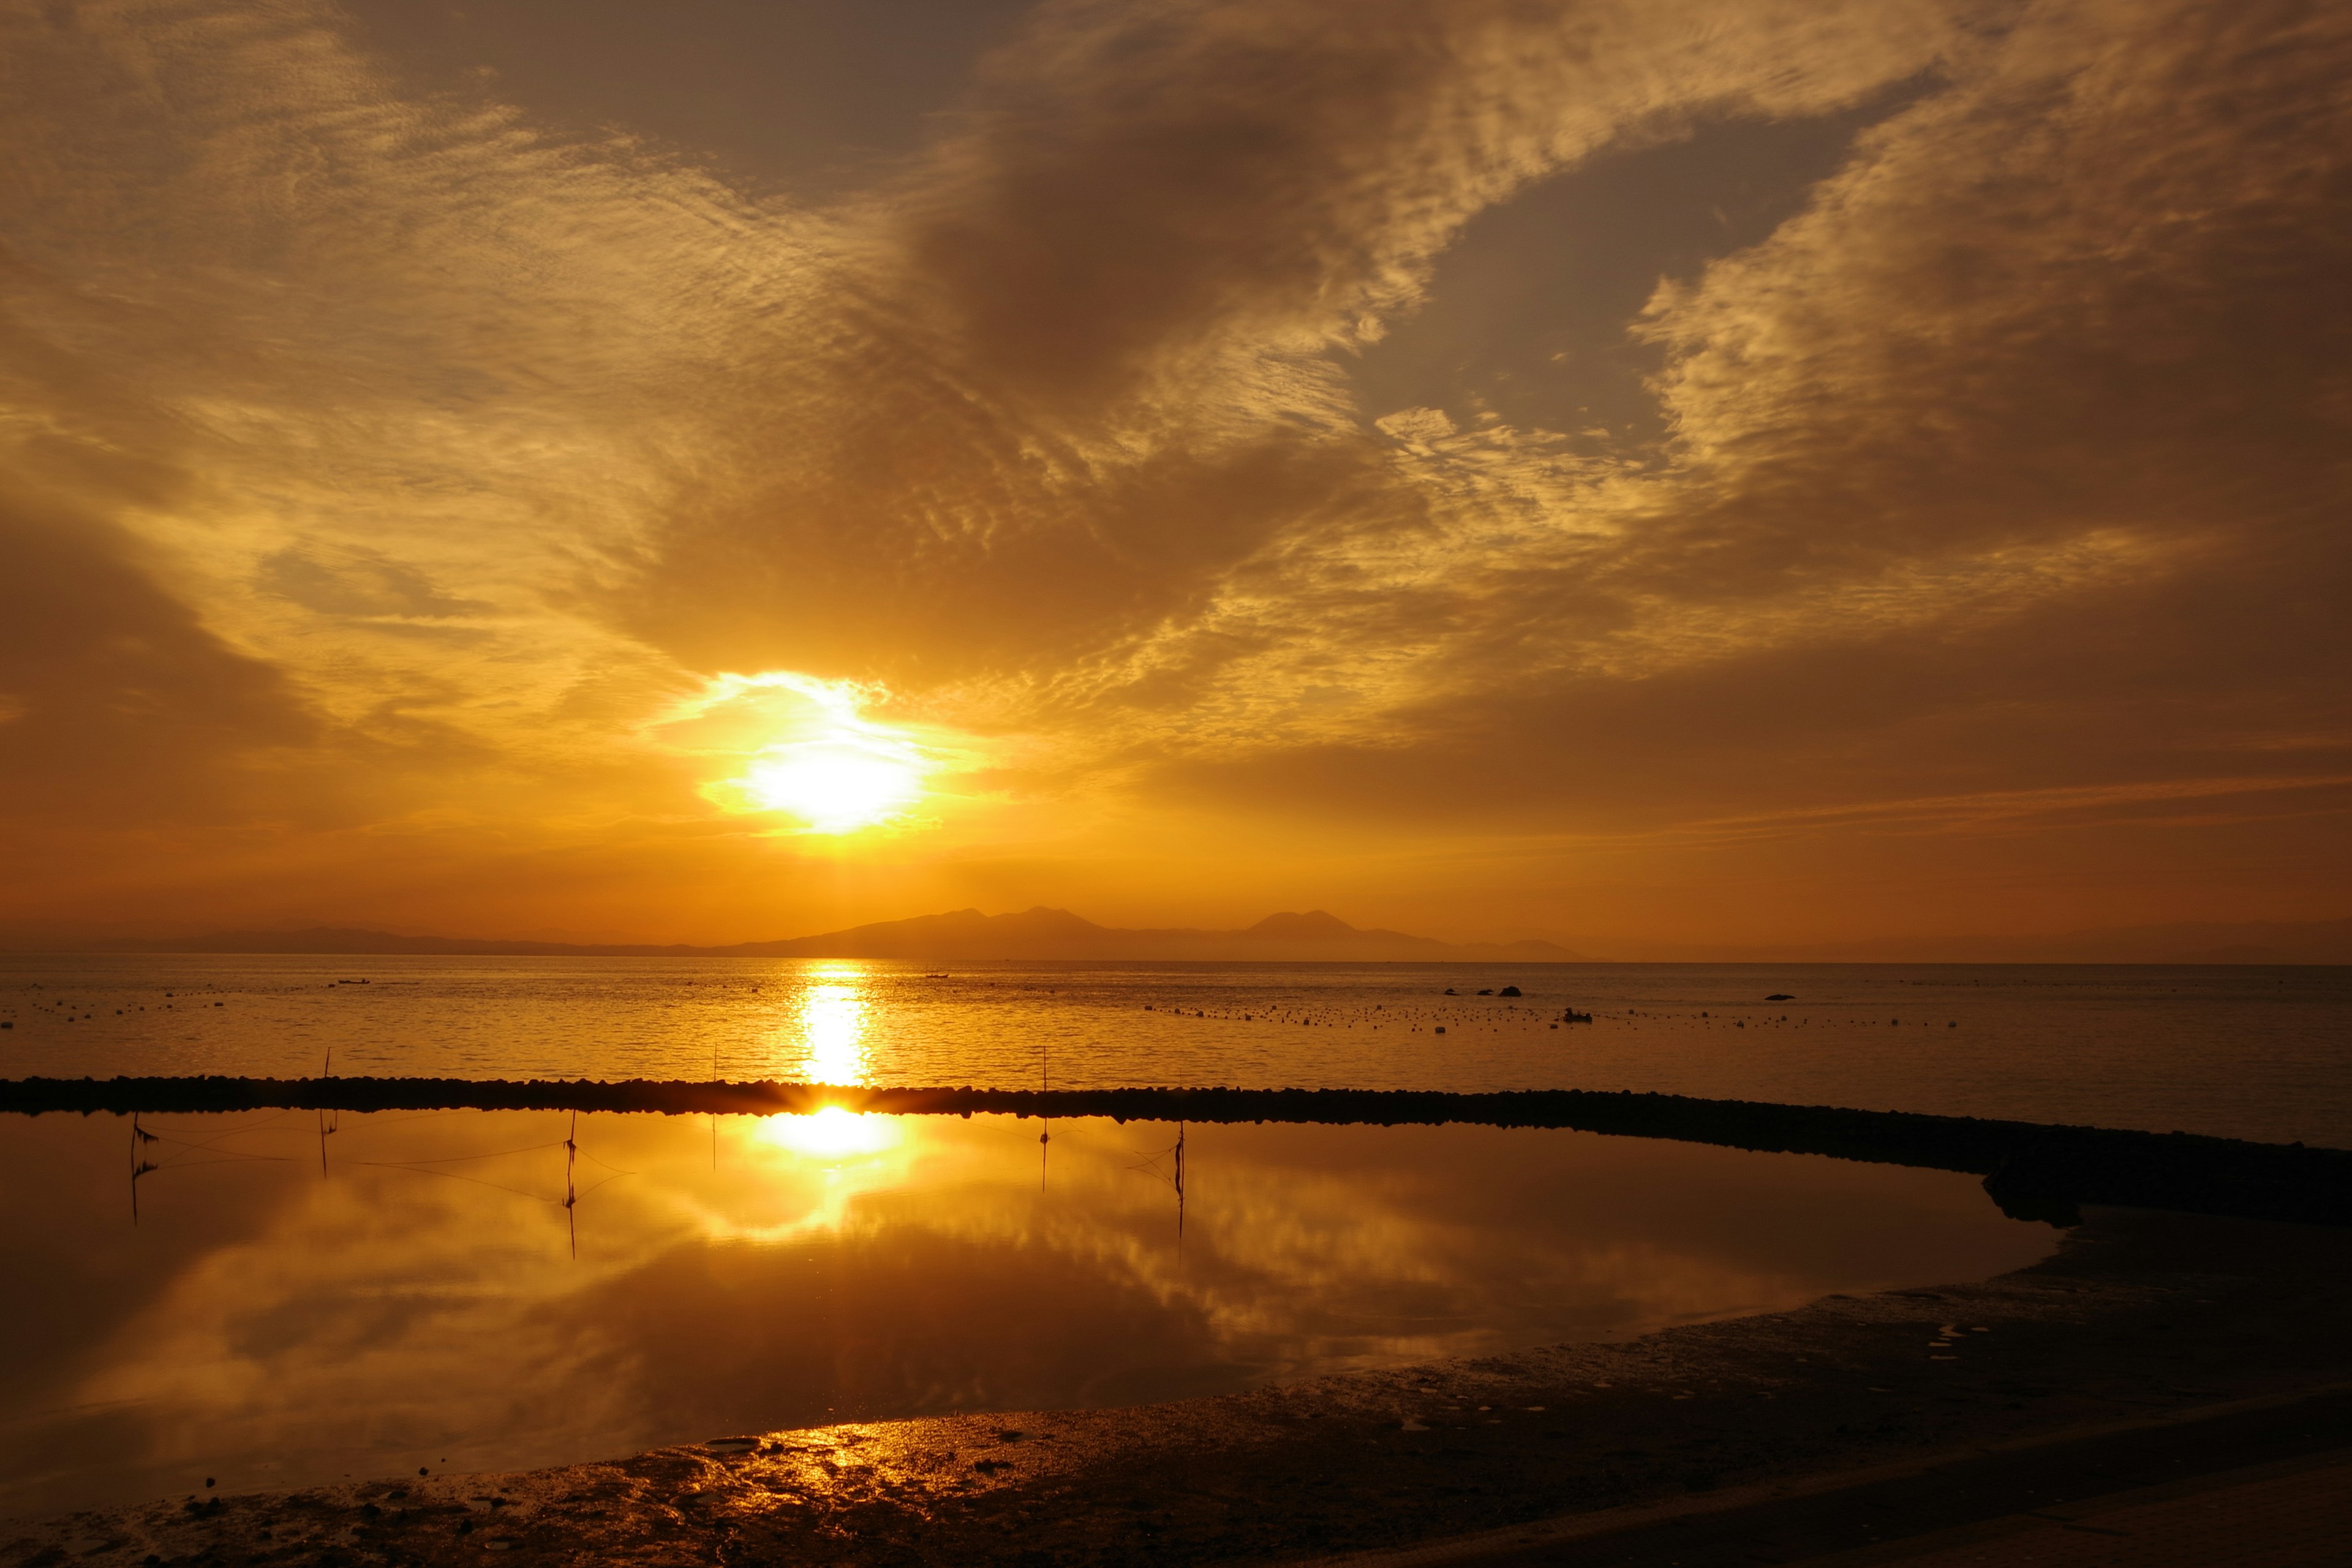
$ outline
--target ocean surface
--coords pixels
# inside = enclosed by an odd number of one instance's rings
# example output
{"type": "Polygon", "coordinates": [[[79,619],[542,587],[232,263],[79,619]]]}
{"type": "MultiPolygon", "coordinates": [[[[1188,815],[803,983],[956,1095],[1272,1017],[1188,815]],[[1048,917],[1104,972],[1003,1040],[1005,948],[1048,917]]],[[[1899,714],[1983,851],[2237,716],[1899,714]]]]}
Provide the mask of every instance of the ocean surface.
{"type": "MultiPolygon", "coordinates": [[[[0,1517],[196,1490],[209,1475],[227,1491],[390,1474],[534,1466],[824,1421],[1150,1401],[1790,1307],[1822,1295],[1985,1277],[2045,1255],[2056,1233],[2005,1217],[1968,1175],[1549,1130],[1440,1127],[1191,1126],[1024,1119],[860,1116],[836,1110],[763,1118],[464,1111],[154,1117],[0,1115],[0,1247],[16,1288],[0,1293],[0,1517]]],[[[2000,966],[922,964],[803,960],[15,956],[0,962],[0,1077],[194,1074],[795,1079],[852,1084],[1631,1089],[2203,1132],[2352,1147],[2352,969],[2000,966]]]]}
{"type": "Polygon", "coordinates": [[[748,1432],[921,1414],[1120,1405],[1224,1392],[1316,1374],[1572,1341],[1612,1341],[1678,1322],[1792,1307],[1822,1295],[1982,1278],[2044,1257],[2058,1233],[2004,1217],[1968,1175],[1551,1130],[1120,1124],[1004,1118],[859,1116],[837,1110],[771,1118],[484,1112],[143,1117],[0,1116],[0,1245],[12,1284],[0,1294],[0,1517],[45,1515],[93,1504],[360,1479],[568,1463],[748,1432]]]}
{"type": "Polygon", "coordinates": [[[1213,1085],[1435,1089],[1618,1089],[2138,1128],[2352,1147],[2352,968],[2252,966],[1415,964],[924,964],[814,960],[9,956],[0,966],[0,1077],[223,1074],[809,1079],[836,1083],[1026,1086],[1213,1085]]]}

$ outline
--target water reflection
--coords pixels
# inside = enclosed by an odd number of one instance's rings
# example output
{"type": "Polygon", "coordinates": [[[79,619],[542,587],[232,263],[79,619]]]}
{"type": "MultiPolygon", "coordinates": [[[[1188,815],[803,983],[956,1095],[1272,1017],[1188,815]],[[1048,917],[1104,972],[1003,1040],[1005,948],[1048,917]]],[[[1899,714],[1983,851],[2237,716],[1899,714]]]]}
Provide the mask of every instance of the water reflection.
{"type": "Polygon", "coordinates": [[[877,1154],[897,1146],[903,1135],[901,1123],[894,1117],[857,1113],[839,1106],[827,1106],[810,1114],[771,1117],[754,1123],[758,1139],[781,1149],[823,1160],[837,1160],[846,1156],[877,1154]]]}
{"type": "Polygon", "coordinates": [[[798,1026],[803,1052],[797,1076],[804,1080],[836,1085],[858,1085],[869,1081],[867,979],[863,966],[853,963],[826,962],[809,965],[803,988],[798,1026]]]}
{"type": "Polygon", "coordinates": [[[816,1074],[876,1083],[1029,1088],[1043,1079],[1070,1088],[1143,1084],[1494,1089],[1580,1087],[2199,1132],[2265,1141],[2352,1146],[2352,967],[1580,965],[1470,973],[1445,965],[957,964],[953,974],[896,960],[835,963],[800,959],[371,958],[357,971],[345,957],[0,953],[0,1000],[11,1076],[319,1075],[595,1079],[796,1078],[818,1040],[855,1038],[862,1066],[816,1074]],[[39,1001],[79,998],[83,1020],[69,1026],[39,1001]],[[1474,994],[1504,982],[1527,992],[1514,1002],[1474,994]],[[852,1026],[808,1027],[806,1003],[852,1026]],[[1552,1028],[1570,1005],[1595,1022],[1552,1028]]]}
{"type": "Polygon", "coordinates": [[[1166,1148],[1144,1152],[1130,1168],[1167,1184],[1171,1188],[1174,1203],[1175,1233],[1181,1247],[1184,1225],[1186,1165],[1185,1124],[1177,1123],[1175,1142],[1166,1148]]]}
{"type": "Polygon", "coordinates": [[[1641,1331],[1678,1321],[1790,1306],[1824,1293],[1982,1276],[2040,1256],[2053,1233],[2003,1219],[1967,1176],[1565,1132],[1481,1128],[1207,1127],[1066,1120],[1054,1129],[1052,1187],[1038,1187],[1039,1123],[1009,1117],[888,1119],[835,1109],[803,1117],[699,1119],[517,1112],[346,1115],[330,1135],[310,1116],[173,1119],[127,1121],[0,1117],[0,1249],[43,1289],[0,1294],[0,1516],[192,1489],[208,1474],[231,1489],[379,1474],[555,1463],[737,1431],[938,1411],[1117,1404],[1224,1391],[1320,1372],[1641,1331]],[[143,1163],[138,1226],[120,1207],[125,1142],[143,1163]]]}

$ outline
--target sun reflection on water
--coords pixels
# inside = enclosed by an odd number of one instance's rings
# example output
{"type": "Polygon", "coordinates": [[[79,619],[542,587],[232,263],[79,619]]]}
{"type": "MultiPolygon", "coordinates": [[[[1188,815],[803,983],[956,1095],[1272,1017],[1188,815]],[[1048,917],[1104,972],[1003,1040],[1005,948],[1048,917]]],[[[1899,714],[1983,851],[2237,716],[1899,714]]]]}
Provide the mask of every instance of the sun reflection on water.
{"type": "Polygon", "coordinates": [[[798,1074],[805,1081],[839,1085],[863,1084],[867,1080],[869,1052],[865,1040],[869,1014],[865,971],[854,963],[825,963],[812,968],[802,996],[798,1026],[803,1053],[798,1074]]]}
{"type": "Polygon", "coordinates": [[[904,1136],[898,1120],[887,1115],[869,1115],[829,1105],[807,1115],[778,1115],[764,1119],[758,1126],[758,1137],[770,1144],[804,1155],[825,1158],[876,1154],[892,1149],[904,1136]]]}
{"type": "Polygon", "coordinates": [[[245,1489],[327,1484],[356,1458],[382,1475],[416,1464],[499,1471],[673,1441],[679,1434],[826,1425],[845,1400],[896,1416],[1186,1397],[1271,1381],[1585,1339],[1620,1340],[1674,1323],[2021,1267],[2047,1254],[2054,1233],[2004,1218],[1969,1176],[1571,1132],[1480,1128],[1192,1127],[1076,1118],[1055,1125],[1051,1192],[1039,1192],[1035,1118],[868,1115],[837,1104],[805,1114],[714,1119],[494,1111],[456,1117],[346,1116],[319,1178],[316,1122],[185,1116],[147,1124],[188,1160],[152,1172],[143,1232],[178,1251],[91,1246],[92,1236],[125,1235],[118,1123],[58,1128],[37,1142],[0,1116],[0,1191],[42,1189],[64,1224],[0,1204],[0,1247],[25,1277],[58,1281],[80,1316],[120,1325],[85,1344],[0,1291],[0,1372],[34,1392],[9,1442],[67,1459],[0,1478],[0,1516],[56,1507],[61,1487],[108,1502],[158,1495],[193,1470],[245,1489]],[[196,1153],[251,1160],[252,1184],[216,1184],[194,1169],[196,1153]],[[587,1178],[574,1205],[562,1179],[575,1152],[587,1178]],[[1187,1136],[1183,1213],[1171,1158],[1187,1136]],[[612,1377],[616,1350],[646,1375],[612,1377]]]}

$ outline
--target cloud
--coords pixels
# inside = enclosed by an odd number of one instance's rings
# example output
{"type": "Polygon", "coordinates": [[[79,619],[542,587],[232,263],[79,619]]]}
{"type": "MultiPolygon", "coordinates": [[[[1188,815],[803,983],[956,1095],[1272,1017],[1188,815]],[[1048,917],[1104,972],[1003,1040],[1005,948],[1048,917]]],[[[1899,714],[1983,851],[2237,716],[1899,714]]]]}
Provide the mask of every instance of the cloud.
{"type": "Polygon", "coordinates": [[[16,833],[33,834],[62,819],[96,817],[117,827],[151,827],[206,818],[224,810],[248,815],[255,773],[316,742],[320,726],[279,671],[222,643],[132,563],[133,546],[99,521],[24,496],[0,494],[0,687],[10,714],[0,733],[0,818],[16,833]]]}
{"type": "Polygon", "coordinates": [[[1308,5],[1046,6],[1025,37],[992,58],[957,127],[898,180],[843,212],[841,272],[814,277],[810,310],[826,329],[778,345],[788,360],[746,366],[740,400],[770,423],[656,528],[625,591],[627,625],[698,663],[751,644],[758,661],[920,685],[1040,673],[1108,657],[1200,616],[1234,578],[1261,576],[1267,561],[1422,526],[1423,504],[1353,407],[1335,353],[1369,341],[1415,301],[1433,259],[1474,213],[1577,157],[1702,112],[1818,113],[1932,61],[1948,28],[1933,12],[1726,5],[1671,16],[1632,6],[1385,4],[1360,7],[1344,31],[1308,5]]]}
{"type": "Polygon", "coordinates": [[[2345,481],[2347,321],[2335,296],[2352,237],[2341,193],[2346,28],[2318,14],[2115,5],[2036,8],[1944,64],[1949,81],[1864,134],[1847,165],[1769,239],[1661,289],[1639,326],[1670,354],[1658,385],[1674,439],[1647,461],[1591,458],[1558,434],[1489,425],[1465,431],[1430,410],[1386,419],[1398,479],[1419,489],[1432,521],[1419,550],[1304,552],[1267,581],[1234,580],[1220,612],[1262,627],[1225,702],[1257,705],[1260,749],[1283,750],[1279,692],[1309,671],[1343,666],[1362,688],[1351,711],[1303,721],[1316,742],[1477,755],[1477,735],[1535,727],[1560,736],[1567,773],[1511,743],[1464,784],[1465,803],[1498,790],[1572,811],[1595,789],[1657,800],[1723,791],[1869,790],[1873,775],[2209,769],[2224,712],[2342,716],[2343,626],[2327,610],[2347,574],[2341,535],[2325,522],[2345,481]],[[1837,740],[1739,767],[1746,714],[1768,714],[1774,733],[1832,731],[1837,740]],[[1679,729],[1695,738],[1685,757],[1654,752],[1644,737],[1679,729]]]}
{"type": "MultiPolygon", "coordinates": [[[[2168,799],[2200,779],[2282,801],[2343,774],[2352,26],[2331,12],[2277,1],[2224,11],[2170,0],[1668,5],[1370,0],[1335,28],[1327,5],[1056,0],[976,68],[967,93],[918,152],[822,204],[751,195],[624,130],[559,134],[488,84],[419,88],[327,5],[0,2],[0,440],[16,478],[9,544],[43,584],[15,637],[0,735],[50,737],[38,760],[12,763],[11,798],[93,819],[169,795],[171,810],[236,823],[293,794],[345,837],[314,841],[321,864],[376,865],[455,890],[543,853],[551,886],[672,851],[730,887],[766,886],[777,862],[730,837],[691,760],[648,739],[648,724],[723,671],[872,682],[877,719],[992,752],[1003,841],[959,816],[954,851],[1009,864],[1124,855],[1140,832],[1171,860],[1306,819],[1437,846],[1916,818],[1906,802],[2168,799]],[[1575,219],[1505,226],[1509,306],[1478,315],[1483,343],[1557,320],[1656,364],[1644,421],[1570,419],[1574,405],[1489,395],[1507,355],[1466,342],[1430,404],[1369,407],[1358,371],[1401,322],[1464,320],[1442,260],[1480,216],[1677,142],[1697,168],[1748,127],[1836,125],[1771,214],[1697,261],[1681,256],[1640,312],[1591,297],[1563,258],[1575,219]],[[138,722],[71,691],[169,695],[138,722]]],[[[1953,825],[2022,820],[2015,812],[1933,804],[1953,825]]]]}
{"type": "Polygon", "coordinates": [[[634,718],[686,679],[670,664],[565,605],[584,563],[630,534],[708,416],[694,390],[811,225],[766,219],[707,178],[614,143],[585,146],[538,134],[479,96],[411,100],[349,42],[331,6],[289,4],[223,8],[153,2],[107,7],[0,6],[5,133],[31,154],[10,168],[0,437],[25,484],[137,545],[142,572],[219,640],[297,681],[342,739],[413,749],[430,728],[441,751],[509,752],[533,766],[611,743],[614,718],[582,693],[635,684],[634,718]]]}
{"type": "Polygon", "coordinates": [[[482,615],[493,607],[483,601],[453,597],[440,592],[422,571],[373,550],[350,544],[326,551],[314,546],[290,545],[262,557],[254,579],[257,588],[323,616],[352,618],[440,621],[482,615]]]}

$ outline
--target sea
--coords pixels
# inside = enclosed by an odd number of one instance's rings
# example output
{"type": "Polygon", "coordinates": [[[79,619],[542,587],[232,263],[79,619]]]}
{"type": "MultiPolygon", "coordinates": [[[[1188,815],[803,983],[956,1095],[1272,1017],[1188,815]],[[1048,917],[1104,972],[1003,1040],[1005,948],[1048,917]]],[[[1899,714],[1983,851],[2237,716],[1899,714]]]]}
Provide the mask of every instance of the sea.
{"type": "Polygon", "coordinates": [[[2352,967],[1973,965],[919,963],[835,960],[9,955],[0,966],[0,1078],[201,1074],[804,1080],[849,1085],[1341,1087],[1473,1091],[1522,1089],[1619,1089],[2110,1126],[2352,1147],[2352,967]]]}
{"type": "MultiPolygon", "coordinates": [[[[495,1470],[622,1456],[660,1444],[915,1415],[1131,1405],[1567,1342],[1609,1341],[1845,1294],[1979,1279],[2048,1257],[2062,1233],[2002,1213],[1970,1175],[1552,1129],[1118,1123],[1104,1119],[861,1115],[841,1108],[772,1117],[458,1110],[0,1118],[0,1517],[397,1475],[495,1470]]],[[[1927,966],[913,964],[835,960],[16,956],[0,963],[0,1077],[184,1074],[795,1079],[841,1084],[1353,1086],[1434,1089],[1622,1089],[2352,1144],[2352,970],[1927,966]]]]}

